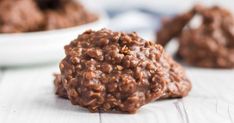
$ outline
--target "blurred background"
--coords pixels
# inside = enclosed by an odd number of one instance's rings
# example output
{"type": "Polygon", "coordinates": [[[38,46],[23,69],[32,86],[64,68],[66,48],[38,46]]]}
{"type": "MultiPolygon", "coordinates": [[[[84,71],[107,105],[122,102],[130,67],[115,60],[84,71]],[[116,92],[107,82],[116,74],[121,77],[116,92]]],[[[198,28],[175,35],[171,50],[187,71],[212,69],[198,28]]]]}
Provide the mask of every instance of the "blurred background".
{"type": "Polygon", "coordinates": [[[64,53],[63,46],[67,44],[72,40],[77,37],[77,35],[88,29],[98,29],[106,27],[115,31],[133,32],[137,32],[140,36],[148,40],[155,41],[156,32],[160,27],[162,17],[172,17],[189,9],[195,5],[199,3],[208,6],[217,5],[222,6],[229,9],[229,10],[234,11],[234,0],[162,0],[164,1],[156,0],[91,0],[80,0],[84,6],[92,12],[95,12],[102,15],[99,20],[100,22],[89,24],[85,24],[69,30],[51,31],[52,32],[29,34],[25,33],[21,35],[16,34],[0,34],[0,66],[15,66],[41,64],[54,62],[58,62],[64,57],[64,53]],[[95,10],[98,8],[98,11],[95,10]]]}
{"type": "MultiPolygon", "coordinates": [[[[139,33],[144,37],[150,40],[154,40],[155,36],[154,34],[160,26],[160,20],[162,16],[167,16],[171,17],[177,14],[184,12],[192,7],[196,4],[200,3],[205,5],[210,6],[216,5],[223,6],[228,9],[233,11],[234,9],[234,1],[232,0],[162,0],[164,1],[158,0],[98,0],[94,2],[96,2],[107,12],[110,20],[108,26],[110,28],[113,30],[120,31],[126,31],[128,32],[135,31],[139,33]]],[[[83,2],[91,2],[94,0],[80,0],[83,2]]]]}

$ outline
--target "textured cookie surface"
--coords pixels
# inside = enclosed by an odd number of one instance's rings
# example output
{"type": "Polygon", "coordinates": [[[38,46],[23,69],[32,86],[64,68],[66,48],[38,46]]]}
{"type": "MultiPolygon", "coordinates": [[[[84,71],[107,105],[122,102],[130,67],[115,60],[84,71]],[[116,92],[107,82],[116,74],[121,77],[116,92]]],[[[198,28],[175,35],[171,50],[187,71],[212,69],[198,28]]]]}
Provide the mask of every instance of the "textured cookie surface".
{"type": "Polygon", "coordinates": [[[0,33],[5,33],[20,32],[24,32],[35,31],[40,30],[44,19],[43,16],[43,15],[37,7],[33,0],[0,0],[0,33]]]}
{"type": "Polygon", "coordinates": [[[178,38],[179,44],[179,48],[177,54],[177,56],[183,59],[187,63],[195,66],[215,68],[234,68],[234,34],[233,30],[234,24],[234,19],[232,14],[226,10],[217,6],[209,8],[206,8],[202,6],[196,6],[190,11],[184,14],[176,16],[176,17],[170,20],[165,21],[161,29],[157,34],[157,39],[159,44],[165,45],[173,38],[178,38]],[[195,28],[191,28],[189,25],[190,20],[195,16],[199,16],[201,19],[201,24],[195,28]],[[174,27],[178,27],[175,30],[174,27]],[[177,26],[170,26],[175,25],[177,26]]]}
{"type": "MultiPolygon", "coordinates": [[[[97,16],[94,14],[90,13],[80,4],[76,1],[70,0],[64,1],[66,0],[46,0],[49,1],[52,5],[47,8],[41,10],[44,12],[45,18],[45,30],[59,29],[62,28],[71,27],[80,25],[91,22],[97,20],[97,16]],[[58,1],[59,2],[52,2],[54,1],[58,1]],[[52,9],[49,8],[53,7],[52,8],[52,9]],[[56,5],[55,3],[57,3],[56,5]]],[[[46,4],[47,5],[50,3],[46,4]]]]}
{"type": "Polygon", "coordinates": [[[71,27],[78,26],[83,24],[92,22],[98,19],[97,15],[91,13],[86,10],[78,1],[74,0],[0,0],[0,33],[10,33],[31,32],[56,29],[71,27]]]}
{"type": "Polygon", "coordinates": [[[66,57],[61,61],[60,65],[61,75],[57,75],[55,81],[56,90],[57,94],[63,97],[67,95],[73,104],[88,108],[91,112],[116,110],[123,112],[134,113],[143,105],[161,98],[181,97],[187,95],[191,88],[191,84],[185,75],[184,70],[167,55],[161,46],[148,41],[146,41],[141,38],[135,33],[128,34],[117,32],[113,32],[107,29],[103,29],[98,31],[87,31],[81,35],[65,47],[66,57]]]}

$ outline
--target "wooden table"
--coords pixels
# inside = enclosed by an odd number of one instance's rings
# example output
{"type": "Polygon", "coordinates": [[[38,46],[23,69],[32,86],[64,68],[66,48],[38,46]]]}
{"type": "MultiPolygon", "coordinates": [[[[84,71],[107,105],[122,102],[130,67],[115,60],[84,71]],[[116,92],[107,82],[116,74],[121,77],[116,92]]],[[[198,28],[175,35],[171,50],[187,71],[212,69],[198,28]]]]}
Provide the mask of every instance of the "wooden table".
{"type": "Polygon", "coordinates": [[[101,113],[90,113],[85,109],[71,105],[69,101],[55,97],[53,90],[53,73],[58,71],[58,65],[49,65],[43,66],[21,68],[0,69],[0,123],[75,123],[234,123],[234,70],[215,70],[207,69],[187,68],[187,73],[191,80],[192,80],[193,88],[189,96],[181,99],[176,99],[157,101],[144,106],[135,114],[101,113]]]}

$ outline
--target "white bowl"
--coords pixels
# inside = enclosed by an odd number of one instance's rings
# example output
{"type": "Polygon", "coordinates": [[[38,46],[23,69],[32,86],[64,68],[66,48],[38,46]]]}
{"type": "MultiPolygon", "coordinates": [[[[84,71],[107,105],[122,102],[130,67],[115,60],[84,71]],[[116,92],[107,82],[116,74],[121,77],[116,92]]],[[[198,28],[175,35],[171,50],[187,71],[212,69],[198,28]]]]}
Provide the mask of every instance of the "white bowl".
{"type": "Polygon", "coordinates": [[[94,6],[92,6],[91,12],[98,14],[99,18],[96,22],[94,22],[74,27],[62,29],[48,31],[34,32],[25,33],[9,34],[0,34],[0,66],[11,66],[30,65],[48,63],[58,61],[64,57],[64,51],[63,47],[78,36],[80,34],[85,31],[85,30],[90,29],[96,30],[107,26],[108,19],[105,12],[101,9],[94,6]]]}

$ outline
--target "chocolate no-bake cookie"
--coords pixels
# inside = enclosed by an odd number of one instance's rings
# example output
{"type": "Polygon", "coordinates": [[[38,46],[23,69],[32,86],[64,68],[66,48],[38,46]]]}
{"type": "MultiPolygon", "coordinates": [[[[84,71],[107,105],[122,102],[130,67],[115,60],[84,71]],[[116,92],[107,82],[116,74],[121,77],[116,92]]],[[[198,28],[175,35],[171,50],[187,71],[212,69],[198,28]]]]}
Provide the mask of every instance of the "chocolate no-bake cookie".
{"type": "Polygon", "coordinates": [[[0,33],[11,33],[22,32],[37,31],[41,29],[44,21],[44,18],[42,12],[35,6],[37,6],[34,2],[34,0],[0,0],[0,33]]]}
{"type": "Polygon", "coordinates": [[[91,22],[92,22],[98,19],[96,15],[93,14],[88,12],[78,1],[72,0],[0,0],[0,33],[9,33],[26,32],[30,32],[46,30],[57,29],[76,26],[91,22]]]}
{"type": "Polygon", "coordinates": [[[201,67],[218,68],[234,68],[234,30],[233,32],[234,24],[234,20],[233,16],[230,12],[225,9],[216,6],[208,8],[203,6],[199,5],[196,6],[190,11],[184,14],[176,16],[173,19],[164,21],[164,23],[161,29],[157,34],[157,40],[159,44],[165,45],[173,38],[178,38],[179,48],[177,52],[177,56],[187,63],[192,65],[201,67]],[[197,17],[201,18],[201,24],[195,27],[189,23],[192,21],[193,17],[197,17]]]}
{"type": "Polygon", "coordinates": [[[98,31],[86,31],[68,45],[65,46],[66,57],[60,62],[60,67],[61,74],[55,76],[56,78],[54,82],[56,89],[56,94],[62,97],[68,98],[74,105],[79,105],[88,109],[92,112],[117,110],[122,112],[133,113],[135,112],[143,105],[161,98],[165,98],[182,97],[187,95],[191,88],[191,83],[187,78],[184,71],[170,56],[166,54],[161,46],[145,40],[141,38],[135,33],[128,34],[119,32],[113,32],[107,29],[103,29],[98,31]]]}
{"type": "Polygon", "coordinates": [[[94,21],[97,19],[97,16],[88,12],[84,8],[81,4],[77,4],[77,1],[70,1],[72,0],[64,1],[60,0],[62,5],[56,5],[58,6],[57,8],[47,9],[44,10],[45,16],[45,30],[58,29],[60,28],[71,27],[75,26],[80,25],[94,21]]]}

